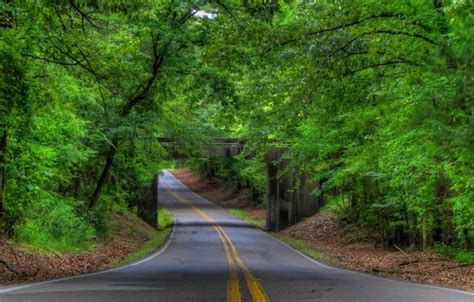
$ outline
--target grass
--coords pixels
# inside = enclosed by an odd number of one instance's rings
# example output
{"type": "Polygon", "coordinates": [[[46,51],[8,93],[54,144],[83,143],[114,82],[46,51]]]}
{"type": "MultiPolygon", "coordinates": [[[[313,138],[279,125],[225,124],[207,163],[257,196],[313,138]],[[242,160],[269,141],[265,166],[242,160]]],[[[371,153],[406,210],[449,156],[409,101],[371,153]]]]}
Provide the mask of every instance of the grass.
{"type": "Polygon", "coordinates": [[[145,257],[149,255],[154,251],[160,247],[163,246],[172,231],[172,227],[168,227],[164,229],[159,231],[154,231],[150,232],[150,239],[142,246],[138,249],[132,252],[125,258],[118,261],[112,263],[111,267],[119,266],[127,264],[132,263],[145,257]]]}
{"type": "Polygon", "coordinates": [[[164,245],[167,239],[172,231],[172,226],[174,221],[173,217],[169,211],[163,208],[159,210],[158,215],[158,221],[159,229],[158,231],[154,230],[149,232],[148,235],[149,239],[146,243],[136,250],[130,253],[126,258],[113,262],[111,266],[112,267],[124,265],[137,261],[149,255],[160,247],[164,245]]]}
{"type": "Polygon", "coordinates": [[[52,254],[62,257],[66,256],[68,254],[75,254],[80,255],[84,253],[90,252],[94,252],[97,247],[97,243],[90,243],[86,245],[81,249],[77,248],[73,249],[69,249],[63,250],[52,248],[43,247],[36,245],[20,242],[13,240],[8,240],[8,243],[18,248],[27,253],[32,255],[48,257],[52,254]]]}
{"type": "Polygon", "coordinates": [[[240,209],[228,209],[228,212],[233,215],[242,220],[250,224],[254,225],[258,227],[264,227],[266,222],[265,219],[258,218],[253,216],[248,212],[244,210],[240,209]]]}
{"type": "Polygon", "coordinates": [[[436,252],[443,255],[462,263],[470,264],[474,264],[474,252],[472,251],[468,251],[452,247],[447,246],[437,245],[432,249],[436,252]]]}
{"type": "Polygon", "coordinates": [[[160,229],[164,229],[168,227],[169,226],[173,225],[174,220],[172,215],[171,214],[167,209],[163,208],[159,210],[158,215],[158,224],[160,229]]]}
{"type": "Polygon", "coordinates": [[[330,256],[324,253],[319,252],[315,250],[311,246],[310,244],[303,240],[296,239],[276,233],[269,233],[273,236],[284,242],[297,250],[314,259],[329,263],[334,262],[334,259],[330,256]]]}
{"type": "MultiPolygon", "coordinates": [[[[331,256],[317,251],[312,248],[310,244],[303,240],[296,239],[277,233],[272,232],[268,233],[275,237],[289,245],[299,251],[312,258],[318,260],[325,262],[334,262],[331,256]]],[[[231,214],[246,222],[259,227],[264,227],[266,221],[265,219],[257,218],[253,216],[248,212],[244,210],[240,209],[227,209],[231,214]]]]}

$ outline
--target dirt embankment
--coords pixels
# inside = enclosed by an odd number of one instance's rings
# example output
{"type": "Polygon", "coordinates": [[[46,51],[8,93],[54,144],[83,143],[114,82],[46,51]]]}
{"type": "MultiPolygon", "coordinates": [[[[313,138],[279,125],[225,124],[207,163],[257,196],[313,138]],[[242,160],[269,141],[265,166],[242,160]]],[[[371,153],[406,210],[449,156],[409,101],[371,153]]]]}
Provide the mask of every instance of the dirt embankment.
{"type": "Polygon", "coordinates": [[[225,186],[220,185],[214,181],[203,177],[193,172],[187,168],[172,170],[171,173],[192,190],[207,199],[212,201],[222,207],[240,209],[247,211],[250,215],[252,217],[259,219],[265,219],[265,210],[254,206],[251,196],[247,191],[240,194],[233,193],[231,189],[225,186]]]}
{"type": "MultiPolygon", "coordinates": [[[[281,235],[301,240],[308,246],[324,255],[324,261],[334,265],[357,271],[372,273],[384,276],[474,291],[474,265],[470,265],[456,262],[434,252],[422,251],[406,253],[395,248],[385,248],[378,246],[373,242],[367,242],[360,240],[357,231],[329,214],[319,213],[281,232],[281,235]]],[[[188,169],[179,169],[172,173],[195,192],[224,207],[231,208],[239,208],[247,211],[255,217],[265,217],[265,211],[251,207],[252,202],[249,196],[241,196],[232,193],[229,189],[214,182],[197,175],[188,169]]]]}
{"type": "Polygon", "coordinates": [[[385,276],[432,284],[469,290],[474,291],[474,265],[470,265],[456,262],[436,253],[428,251],[417,251],[408,253],[395,249],[377,247],[374,242],[365,242],[357,239],[357,235],[351,228],[330,215],[321,213],[307,219],[283,231],[282,235],[305,241],[315,250],[329,256],[329,262],[335,265],[358,271],[372,273],[385,276]]]}
{"type": "Polygon", "coordinates": [[[108,239],[99,243],[95,251],[78,254],[71,253],[64,255],[59,255],[54,253],[38,254],[17,246],[13,243],[5,240],[0,240],[0,284],[5,285],[29,281],[36,281],[68,276],[95,271],[106,268],[123,259],[131,252],[141,247],[144,243],[150,239],[149,234],[153,232],[153,228],[138,218],[129,214],[123,215],[118,213],[114,213],[111,220],[108,239]]]}

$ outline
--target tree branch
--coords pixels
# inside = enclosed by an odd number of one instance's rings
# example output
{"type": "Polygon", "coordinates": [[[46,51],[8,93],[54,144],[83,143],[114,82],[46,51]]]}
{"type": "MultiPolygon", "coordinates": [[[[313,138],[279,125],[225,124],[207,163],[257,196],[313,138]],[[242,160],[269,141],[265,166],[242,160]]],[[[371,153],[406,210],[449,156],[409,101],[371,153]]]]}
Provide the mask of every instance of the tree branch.
{"type": "MultiPolygon", "coordinates": [[[[427,42],[431,44],[435,44],[435,42],[427,37],[424,36],[420,34],[414,33],[410,33],[402,31],[384,30],[376,30],[374,31],[366,32],[359,35],[350,39],[345,44],[338,48],[332,51],[328,56],[329,57],[335,54],[340,51],[344,51],[354,42],[358,40],[364,36],[366,36],[374,34],[383,34],[398,35],[402,35],[420,39],[427,42]]],[[[363,54],[361,53],[356,53],[359,54],[363,54]]]]}
{"type": "Polygon", "coordinates": [[[349,71],[343,74],[343,76],[349,76],[364,70],[373,68],[378,67],[387,66],[404,64],[408,64],[414,66],[418,66],[418,64],[408,60],[400,59],[402,60],[390,61],[374,64],[360,68],[355,70],[349,71]]]}
{"type": "Polygon", "coordinates": [[[100,29],[100,27],[95,24],[94,23],[89,13],[86,13],[79,8],[75,3],[74,0],[70,0],[69,2],[72,8],[81,16],[82,20],[82,27],[83,31],[85,31],[84,24],[84,20],[85,20],[92,26],[98,29],[100,29]]]}
{"type": "Polygon", "coordinates": [[[299,37],[286,40],[279,43],[280,47],[281,46],[307,38],[313,36],[346,28],[358,25],[363,23],[369,20],[383,18],[399,18],[404,16],[403,14],[399,14],[386,12],[380,14],[368,16],[357,20],[352,21],[352,22],[331,27],[327,28],[323,28],[318,30],[306,33],[299,37]]]}
{"type": "Polygon", "coordinates": [[[43,57],[36,56],[31,54],[27,54],[23,53],[22,56],[40,60],[50,63],[52,63],[65,66],[74,66],[79,64],[77,62],[71,63],[62,61],[58,61],[56,60],[43,57]]]}
{"type": "Polygon", "coordinates": [[[164,48],[163,54],[158,53],[158,37],[154,37],[152,34],[153,61],[152,68],[152,73],[150,77],[139,93],[137,94],[128,101],[123,108],[121,114],[122,117],[127,116],[132,108],[141,101],[146,98],[157,78],[162,65],[163,65],[166,51],[170,43],[169,41],[164,48]]]}
{"type": "Polygon", "coordinates": [[[22,277],[26,277],[27,275],[26,273],[8,262],[7,260],[1,257],[0,258],[0,264],[2,264],[10,271],[14,273],[18,276],[22,277]]]}
{"type": "Polygon", "coordinates": [[[78,50],[81,55],[83,59],[82,61],[70,54],[70,52],[62,49],[59,46],[55,45],[53,47],[59,51],[62,54],[69,58],[73,61],[77,63],[76,65],[78,65],[96,77],[97,79],[104,80],[106,79],[106,77],[99,74],[90,66],[90,62],[89,61],[85,55],[80,49],[78,50]],[[83,60],[84,61],[88,64],[87,65],[83,64],[83,60]]]}
{"type": "Polygon", "coordinates": [[[427,42],[431,44],[435,44],[435,42],[429,38],[423,35],[416,33],[411,33],[402,31],[390,30],[376,30],[374,31],[368,32],[362,35],[379,34],[399,35],[401,35],[408,36],[413,38],[417,38],[427,42]]]}

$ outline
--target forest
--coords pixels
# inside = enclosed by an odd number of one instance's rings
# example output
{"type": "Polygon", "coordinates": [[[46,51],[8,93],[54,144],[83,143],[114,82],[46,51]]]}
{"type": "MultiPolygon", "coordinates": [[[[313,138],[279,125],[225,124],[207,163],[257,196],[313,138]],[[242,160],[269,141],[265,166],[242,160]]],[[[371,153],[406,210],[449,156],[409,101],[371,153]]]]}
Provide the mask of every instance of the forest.
{"type": "Polygon", "coordinates": [[[203,147],[214,137],[233,137],[247,140],[246,151],[258,154],[253,161],[240,157],[230,162],[213,163],[220,178],[253,188],[261,204],[265,202],[265,168],[258,159],[272,145],[289,146],[284,158],[289,159],[288,173],[307,173],[321,187],[314,191],[341,218],[361,229],[371,230],[373,237],[381,242],[416,249],[447,249],[471,254],[474,248],[474,7],[471,0],[271,0],[267,1],[233,0],[136,0],[3,1],[0,6],[0,233],[3,237],[44,249],[83,250],[107,234],[107,220],[114,209],[125,208],[136,212],[136,202],[146,191],[159,170],[172,165],[166,150],[158,141],[158,137],[173,137],[180,141],[180,152],[189,156],[195,166],[212,161],[203,155],[203,147]]]}

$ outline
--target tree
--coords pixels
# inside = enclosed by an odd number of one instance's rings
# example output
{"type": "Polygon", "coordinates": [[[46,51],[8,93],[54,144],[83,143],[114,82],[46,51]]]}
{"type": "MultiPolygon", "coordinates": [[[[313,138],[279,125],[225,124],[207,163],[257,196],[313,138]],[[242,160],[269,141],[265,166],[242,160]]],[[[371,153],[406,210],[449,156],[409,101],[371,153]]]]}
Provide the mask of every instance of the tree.
{"type": "Polygon", "coordinates": [[[275,138],[291,147],[285,156],[293,163],[289,168],[309,173],[323,185],[317,194],[324,194],[328,202],[339,200],[346,205],[347,219],[363,228],[380,230],[375,236],[386,243],[429,246],[439,242],[467,248],[473,246],[472,227],[472,197],[468,189],[473,170],[466,160],[473,155],[472,140],[464,135],[471,130],[472,100],[472,38],[467,37],[472,31],[472,4],[468,1],[449,2],[431,1],[392,1],[386,4],[374,1],[317,2],[284,3],[270,20],[263,21],[251,15],[240,14],[235,22],[222,22],[226,35],[214,35],[219,48],[214,53],[214,64],[221,66],[221,61],[231,56],[241,64],[232,67],[239,71],[234,81],[239,97],[237,116],[230,128],[257,142],[275,138]]]}

